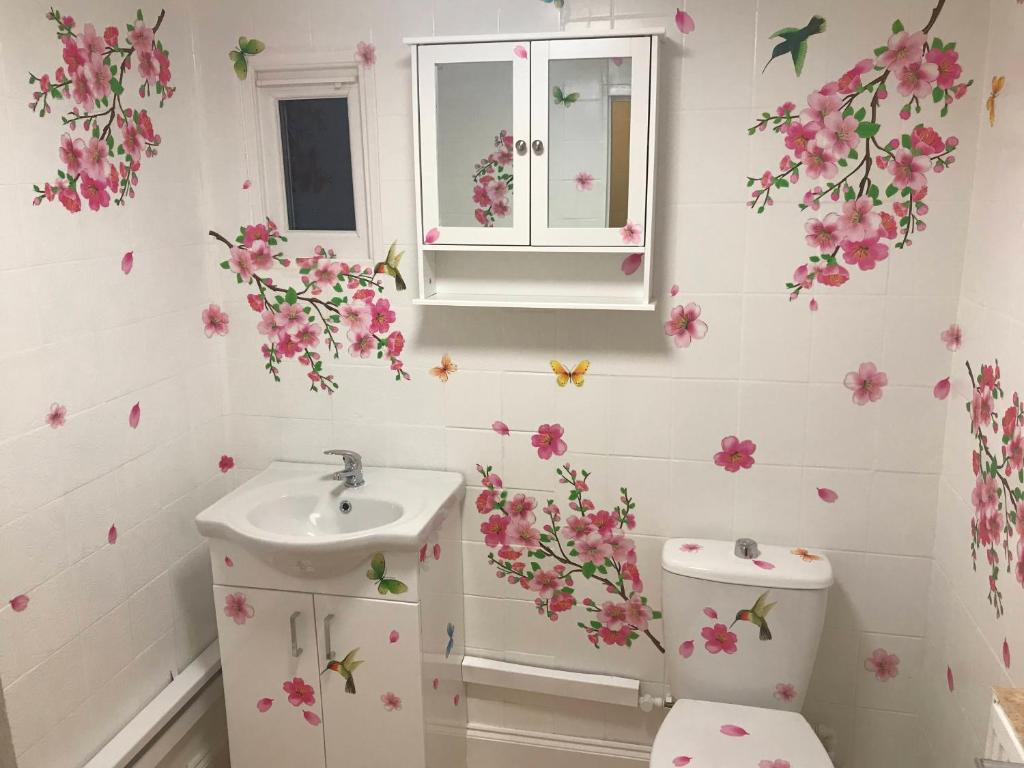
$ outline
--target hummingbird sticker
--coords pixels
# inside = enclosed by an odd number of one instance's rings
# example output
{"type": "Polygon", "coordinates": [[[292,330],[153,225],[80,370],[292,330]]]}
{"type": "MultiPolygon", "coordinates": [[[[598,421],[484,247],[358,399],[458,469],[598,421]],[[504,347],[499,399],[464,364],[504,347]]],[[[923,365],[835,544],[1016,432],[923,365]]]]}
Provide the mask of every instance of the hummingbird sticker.
{"type": "Polygon", "coordinates": [[[740,621],[747,621],[760,628],[759,639],[762,641],[767,641],[772,639],[772,635],[766,619],[767,615],[776,604],[775,602],[771,603],[766,603],[769,593],[768,590],[759,596],[751,609],[741,610],[737,613],[735,618],[729,629],[740,621]]]}
{"type": "Polygon", "coordinates": [[[805,62],[808,46],[808,38],[826,30],[826,21],[822,16],[814,15],[805,27],[800,29],[789,27],[783,28],[774,33],[770,38],[782,38],[783,42],[776,45],[769,60],[764,67],[763,72],[767,69],[768,65],[777,58],[788,53],[792,56],[796,75],[800,76],[805,62]]]}
{"type": "Polygon", "coordinates": [[[400,291],[406,290],[407,286],[399,270],[399,263],[404,255],[404,251],[397,251],[397,241],[394,241],[390,246],[388,253],[384,261],[379,262],[375,265],[373,270],[374,274],[386,274],[394,278],[397,290],[400,291]]]}
{"type": "Polygon", "coordinates": [[[349,652],[341,661],[333,660],[328,663],[325,672],[329,670],[336,672],[346,680],[345,687],[345,693],[356,694],[356,689],[354,677],[354,670],[364,663],[364,662],[355,658],[360,648],[356,648],[349,652]]]}

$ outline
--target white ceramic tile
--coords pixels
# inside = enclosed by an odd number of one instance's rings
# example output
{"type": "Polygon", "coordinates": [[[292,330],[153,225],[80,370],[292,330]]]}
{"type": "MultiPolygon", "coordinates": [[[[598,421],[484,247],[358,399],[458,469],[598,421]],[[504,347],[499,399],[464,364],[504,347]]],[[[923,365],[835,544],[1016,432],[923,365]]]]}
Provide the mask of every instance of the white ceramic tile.
{"type": "Polygon", "coordinates": [[[810,349],[810,334],[812,315],[789,302],[784,294],[773,296],[747,295],[744,299],[741,373],[745,379],[780,381],[806,381],[808,377],[810,349]]]}
{"type": "Polygon", "coordinates": [[[893,635],[864,634],[861,638],[859,652],[859,663],[856,691],[857,706],[917,714],[919,678],[921,674],[923,643],[922,639],[893,635]]]}
{"type": "Polygon", "coordinates": [[[672,384],[673,416],[671,440],[672,457],[677,459],[706,460],[718,450],[721,439],[725,436],[737,433],[739,422],[739,400],[737,383],[732,381],[696,380],[675,380],[672,384]],[[708,418],[711,413],[715,418],[708,418]]]}

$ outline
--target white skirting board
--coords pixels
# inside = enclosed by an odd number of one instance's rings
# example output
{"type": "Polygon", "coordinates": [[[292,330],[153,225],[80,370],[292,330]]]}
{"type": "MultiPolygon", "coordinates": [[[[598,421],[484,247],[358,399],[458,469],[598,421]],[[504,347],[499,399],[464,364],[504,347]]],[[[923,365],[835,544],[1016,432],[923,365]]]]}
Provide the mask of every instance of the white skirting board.
{"type": "Polygon", "coordinates": [[[648,768],[650,759],[650,750],[648,746],[605,740],[544,733],[472,723],[467,726],[467,768],[488,768],[495,765],[522,765],[531,768],[648,768]]]}
{"type": "Polygon", "coordinates": [[[462,669],[464,683],[482,685],[623,706],[637,707],[639,699],[639,680],[606,675],[575,672],[520,664],[466,655],[463,660],[462,669]]]}

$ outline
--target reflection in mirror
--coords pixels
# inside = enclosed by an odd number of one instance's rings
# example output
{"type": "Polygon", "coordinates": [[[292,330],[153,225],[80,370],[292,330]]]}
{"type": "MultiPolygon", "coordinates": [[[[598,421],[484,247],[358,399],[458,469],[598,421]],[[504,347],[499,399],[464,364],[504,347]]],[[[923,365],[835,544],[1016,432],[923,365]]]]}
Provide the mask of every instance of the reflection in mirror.
{"type": "Polygon", "coordinates": [[[511,133],[513,114],[513,64],[509,62],[440,63],[436,67],[437,119],[437,147],[439,218],[441,227],[511,227],[513,222],[513,139],[511,133]]]}
{"type": "Polygon", "coordinates": [[[630,58],[550,60],[551,101],[549,105],[548,167],[549,187],[548,225],[552,227],[599,228],[620,228],[627,223],[629,184],[629,160],[632,63],[630,58]]]}

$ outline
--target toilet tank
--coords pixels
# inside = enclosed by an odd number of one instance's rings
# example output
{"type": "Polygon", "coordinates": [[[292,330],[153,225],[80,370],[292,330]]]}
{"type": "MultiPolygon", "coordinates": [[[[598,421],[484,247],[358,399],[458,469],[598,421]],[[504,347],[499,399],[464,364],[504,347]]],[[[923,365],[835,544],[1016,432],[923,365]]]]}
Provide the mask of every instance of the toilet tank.
{"type": "Polygon", "coordinates": [[[670,539],[663,547],[663,615],[666,643],[666,663],[671,692],[674,697],[797,711],[802,705],[813,668],[826,611],[828,590],[833,581],[832,567],[824,555],[793,547],[761,546],[757,555],[749,559],[736,555],[734,542],[697,539],[670,539]]]}

